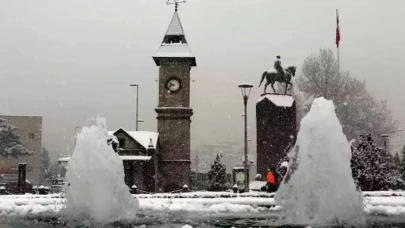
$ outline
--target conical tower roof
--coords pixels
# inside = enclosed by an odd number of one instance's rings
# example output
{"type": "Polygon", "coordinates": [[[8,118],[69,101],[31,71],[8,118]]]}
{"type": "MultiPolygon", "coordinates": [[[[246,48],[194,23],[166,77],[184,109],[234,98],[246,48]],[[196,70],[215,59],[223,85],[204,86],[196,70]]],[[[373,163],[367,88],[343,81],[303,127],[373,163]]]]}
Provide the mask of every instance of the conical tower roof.
{"type": "Polygon", "coordinates": [[[166,32],[165,36],[172,35],[180,35],[184,36],[185,35],[184,32],[179,16],[177,12],[176,11],[173,15],[172,19],[166,32]]]}
{"type": "Polygon", "coordinates": [[[181,23],[180,18],[177,12],[174,12],[172,19],[166,32],[162,42],[157,52],[153,57],[154,60],[157,66],[161,66],[161,60],[168,59],[178,59],[190,62],[190,66],[196,66],[196,61],[194,56],[189,48],[186,40],[184,31],[181,23]]]}

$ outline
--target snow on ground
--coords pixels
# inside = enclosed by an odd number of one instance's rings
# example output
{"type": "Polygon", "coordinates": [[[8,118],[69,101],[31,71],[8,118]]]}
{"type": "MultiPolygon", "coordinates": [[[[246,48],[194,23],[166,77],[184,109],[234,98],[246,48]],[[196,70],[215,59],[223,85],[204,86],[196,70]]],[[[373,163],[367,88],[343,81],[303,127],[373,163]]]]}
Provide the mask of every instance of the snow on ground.
{"type": "Polygon", "coordinates": [[[253,192],[237,194],[230,192],[192,192],[173,194],[164,193],[150,194],[139,194],[133,195],[134,197],[139,198],[235,198],[239,197],[244,198],[273,198],[275,193],[257,192],[251,191],[253,192]]]}
{"type": "Polygon", "coordinates": [[[405,191],[365,191],[364,190],[363,195],[367,197],[368,196],[372,197],[381,196],[381,197],[386,196],[405,196],[405,191]]]}
{"type": "Polygon", "coordinates": [[[393,216],[405,216],[405,207],[403,206],[389,206],[379,205],[375,206],[371,205],[366,205],[365,208],[365,212],[368,214],[376,215],[393,216]]]}
{"type": "Polygon", "coordinates": [[[190,201],[179,201],[175,202],[171,201],[164,201],[160,202],[145,200],[140,200],[140,210],[145,213],[150,212],[164,211],[177,212],[189,212],[201,214],[210,214],[233,213],[259,213],[269,211],[279,210],[280,208],[278,206],[273,208],[259,207],[256,205],[241,204],[237,204],[229,202],[212,204],[208,203],[194,202],[190,203],[190,201]]]}
{"type": "MultiPolygon", "coordinates": [[[[250,213],[259,215],[260,214],[280,211],[281,207],[277,205],[273,198],[273,194],[256,192],[237,194],[226,192],[189,192],[191,193],[167,194],[141,194],[133,196],[139,199],[140,207],[140,212],[145,214],[170,212],[181,214],[183,213],[203,216],[212,215],[243,214],[250,213]]],[[[25,195],[0,195],[0,216],[5,215],[22,215],[44,213],[57,213],[62,209],[65,199],[61,194],[37,195],[27,194],[25,195]]],[[[366,213],[375,215],[398,216],[405,216],[405,192],[398,192],[390,191],[384,192],[364,192],[365,198],[365,208],[366,213]]]]}
{"type": "Polygon", "coordinates": [[[380,205],[383,206],[405,206],[405,197],[399,197],[396,196],[392,197],[366,197],[365,200],[367,204],[378,206],[380,205]]]}
{"type": "Polygon", "coordinates": [[[270,198],[229,198],[187,199],[182,198],[164,199],[139,199],[141,211],[145,212],[152,211],[162,211],[179,212],[183,211],[188,212],[209,214],[232,213],[259,213],[271,210],[278,210],[281,208],[275,204],[274,199],[270,198]]]}
{"type": "Polygon", "coordinates": [[[26,193],[25,195],[0,195],[0,198],[1,200],[6,199],[14,199],[16,198],[21,199],[25,199],[42,198],[40,199],[47,198],[63,198],[63,196],[62,195],[58,193],[59,194],[52,194],[42,195],[26,193]]]}
{"type": "Polygon", "coordinates": [[[38,204],[33,204],[17,205],[12,202],[8,201],[10,202],[1,202],[0,205],[0,216],[7,215],[22,215],[44,213],[53,213],[58,212],[62,209],[63,205],[61,204],[50,204],[46,205],[38,204]]]}

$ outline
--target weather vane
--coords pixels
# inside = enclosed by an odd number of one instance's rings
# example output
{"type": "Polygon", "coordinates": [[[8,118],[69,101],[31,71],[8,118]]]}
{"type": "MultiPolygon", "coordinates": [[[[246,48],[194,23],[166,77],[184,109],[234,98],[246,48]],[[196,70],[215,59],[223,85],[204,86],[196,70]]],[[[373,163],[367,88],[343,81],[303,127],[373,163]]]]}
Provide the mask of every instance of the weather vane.
{"type": "Polygon", "coordinates": [[[181,3],[186,3],[186,1],[182,0],[184,1],[174,0],[167,0],[167,4],[166,2],[167,5],[174,4],[175,6],[175,12],[177,12],[178,8],[178,4],[181,3]]]}

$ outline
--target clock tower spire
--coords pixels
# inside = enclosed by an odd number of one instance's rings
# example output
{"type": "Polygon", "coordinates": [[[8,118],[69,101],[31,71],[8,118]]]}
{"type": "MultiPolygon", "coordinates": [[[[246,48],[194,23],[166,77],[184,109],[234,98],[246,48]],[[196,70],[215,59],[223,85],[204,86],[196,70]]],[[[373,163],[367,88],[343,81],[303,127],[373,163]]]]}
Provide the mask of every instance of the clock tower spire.
{"type": "Polygon", "coordinates": [[[196,59],[189,49],[183,28],[177,10],[174,14],[157,53],[152,57],[159,68],[159,93],[158,106],[155,110],[157,113],[157,125],[160,143],[162,147],[159,161],[160,185],[164,192],[168,192],[181,189],[184,184],[189,185],[190,173],[190,130],[191,118],[193,111],[190,107],[190,75],[191,67],[196,66],[196,59]]]}

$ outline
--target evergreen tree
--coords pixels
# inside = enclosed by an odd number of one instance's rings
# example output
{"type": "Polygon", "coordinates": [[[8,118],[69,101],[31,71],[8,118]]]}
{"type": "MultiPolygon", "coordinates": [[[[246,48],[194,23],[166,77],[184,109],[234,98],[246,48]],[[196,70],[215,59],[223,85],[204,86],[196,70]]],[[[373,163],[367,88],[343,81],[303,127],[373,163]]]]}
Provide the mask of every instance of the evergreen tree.
{"type": "Polygon", "coordinates": [[[45,181],[48,179],[49,181],[52,178],[50,170],[50,160],[49,153],[47,149],[43,147],[42,150],[42,152],[40,158],[40,171],[39,180],[41,184],[46,182],[45,181]]]}
{"type": "Polygon", "coordinates": [[[398,167],[398,169],[402,170],[401,169],[401,161],[399,157],[399,155],[397,152],[394,157],[394,160],[396,164],[398,167]]]}
{"type": "Polygon", "coordinates": [[[353,177],[359,188],[363,191],[368,191],[387,190],[395,187],[399,178],[399,172],[398,167],[393,156],[389,153],[376,146],[372,137],[371,134],[365,134],[360,136],[360,139],[356,146],[352,147],[352,154],[351,165],[353,177]]]}
{"type": "Polygon", "coordinates": [[[405,181],[405,158],[404,160],[405,156],[405,146],[404,144],[402,151],[401,150],[402,155],[402,159],[400,163],[400,169],[401,175],[401,179],[405,181]]]}
{"type": "Polygon", "coordinates": [[[17,157],[23,155],[27,155],[32,154],[32,151],[25,148],[22,144],[20,137],[17,132],[15,127],[7,122],[5,119],[0,119],[0,155],[5,156],[5,157],[10,156],[17,157]]]}
{"type": "Polygon", "coordinates": [[[398,177],[394,187],[395,190],[401,189],[405,189],[405,183],[403,177],[403,171],[402,173],[403,167],[402,162],[399,156],[399,153],[396,153],[393,159],[395,159],[394,160],[399,177],[398,177]]]}
{"type": "Polygon", "coordinates": [[[229,188],[229,184],[227,183],[226,174],[226,168],[224,164],[222,164],[220,160],[222,156],[217,155],[213,165],[211,165],[211,169],[208,173],[209,185],[209,191],[223,191],[228,189],[229,188]]]}

